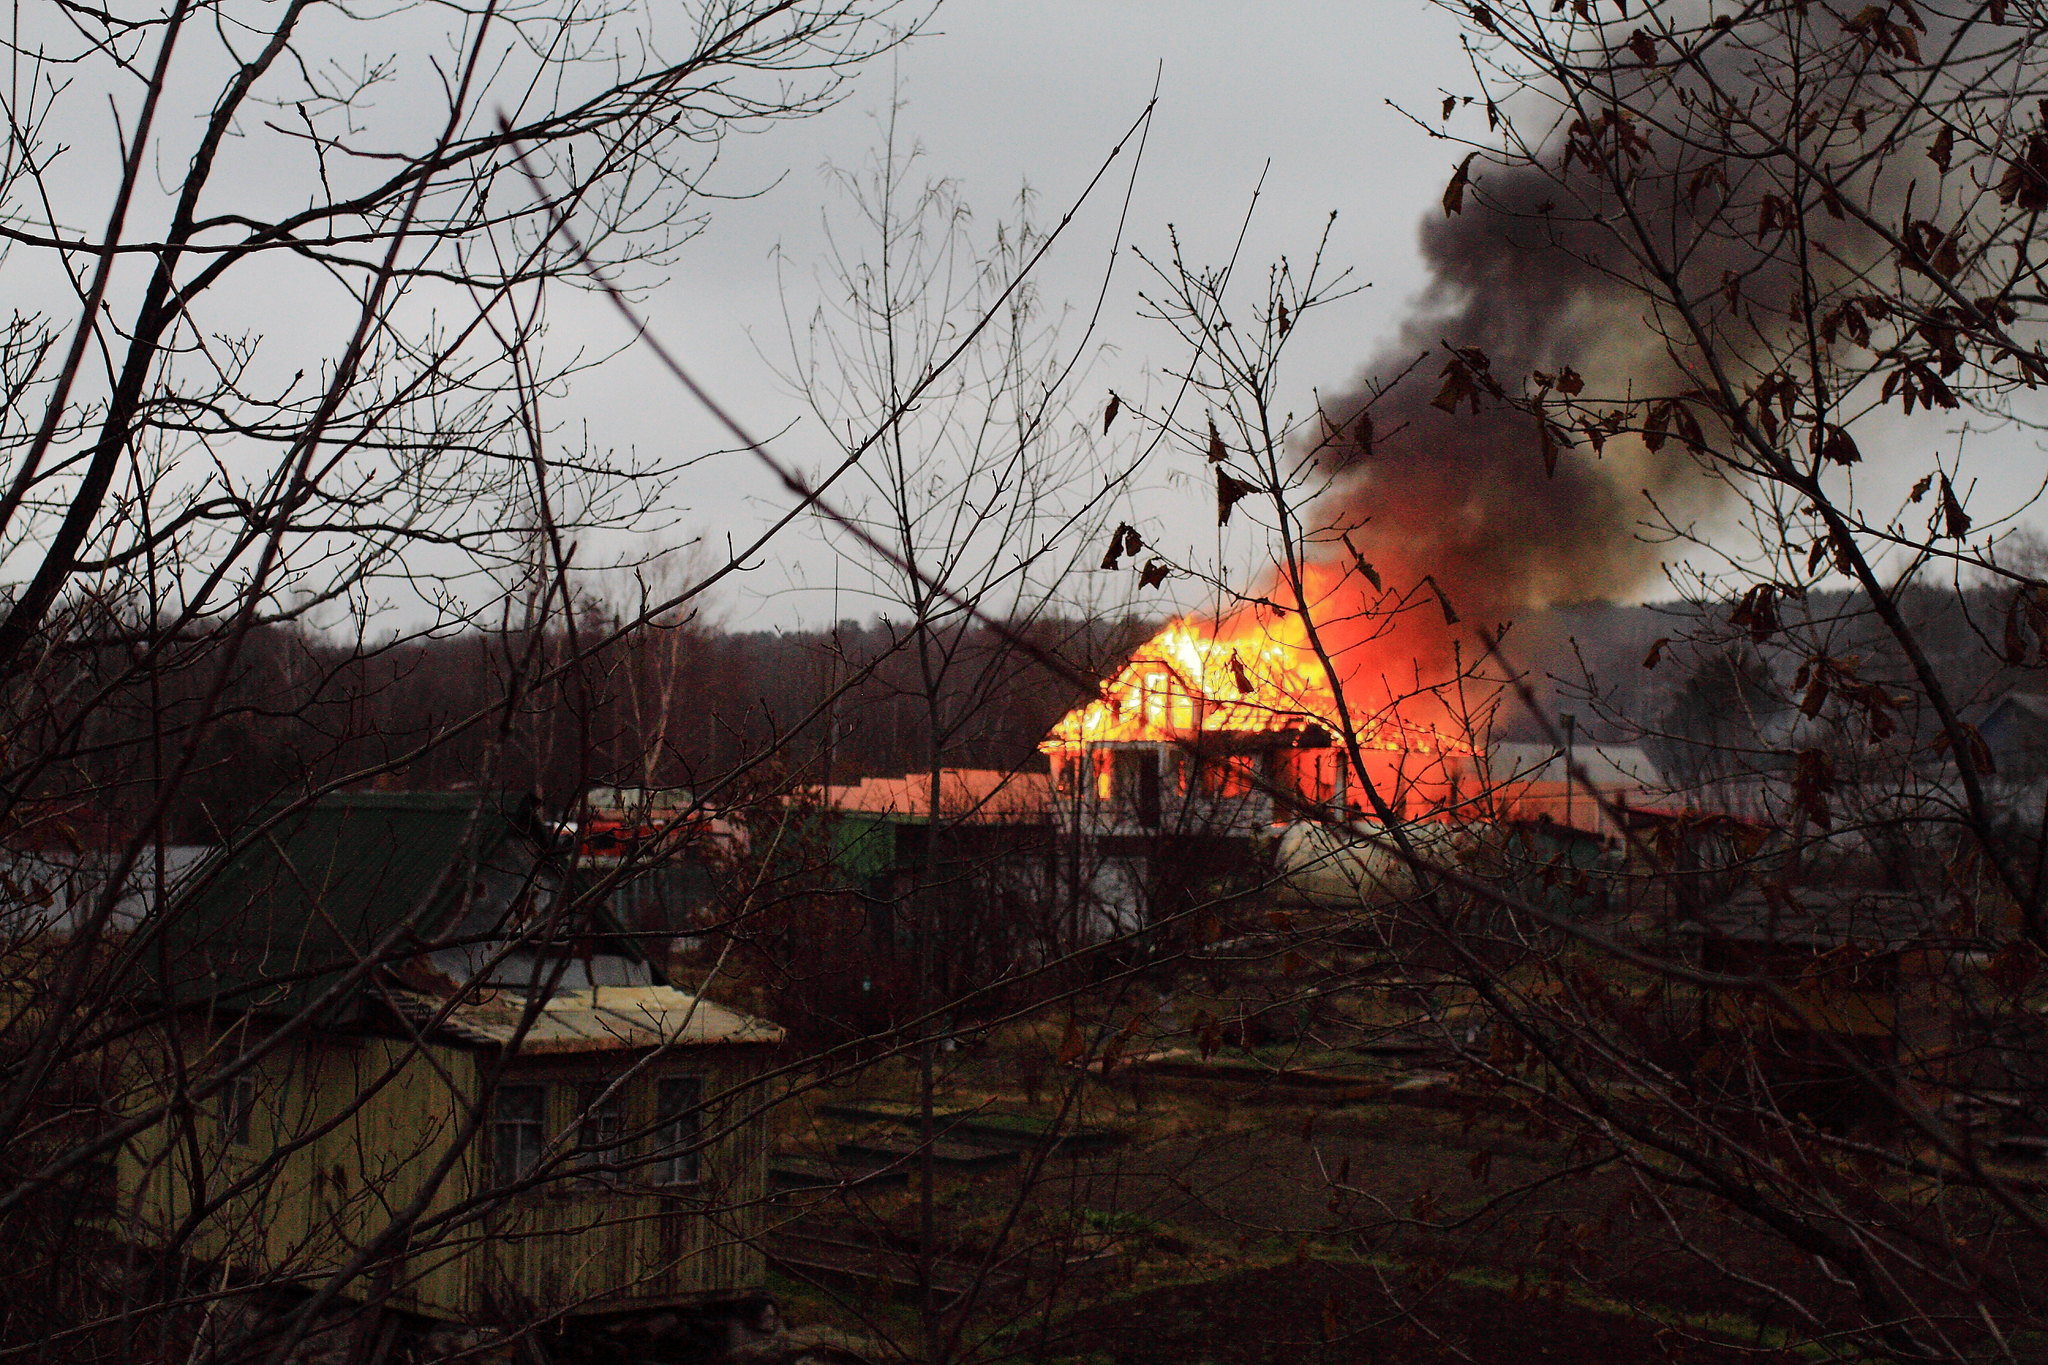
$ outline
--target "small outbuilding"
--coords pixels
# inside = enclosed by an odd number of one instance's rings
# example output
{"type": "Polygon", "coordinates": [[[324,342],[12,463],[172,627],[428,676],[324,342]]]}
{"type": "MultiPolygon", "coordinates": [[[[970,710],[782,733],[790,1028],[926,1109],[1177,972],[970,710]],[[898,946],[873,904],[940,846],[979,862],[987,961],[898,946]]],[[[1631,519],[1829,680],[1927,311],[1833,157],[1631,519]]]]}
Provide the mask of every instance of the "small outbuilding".
{"type": "Polygon", "coordinates": [[[592,895],[577,896],[573,855],[522,799],[490,794],[349,793],[264,817],[190,876],[162,923],[153,991],[165,1022],[148,1036],[127,1109],[193,1115],[145,1126],[119,1158],[121,1224],[134,1241],[220,1267],[226,1276],[317,1288],[342,1267],[363,1267],[344,1292],[440,1320],[478,1322],[668,1310],[753,1296],[766,1280],[759,1238],[768,1150],[754,1089],[782,1031],[673,986],[592,895]]]}

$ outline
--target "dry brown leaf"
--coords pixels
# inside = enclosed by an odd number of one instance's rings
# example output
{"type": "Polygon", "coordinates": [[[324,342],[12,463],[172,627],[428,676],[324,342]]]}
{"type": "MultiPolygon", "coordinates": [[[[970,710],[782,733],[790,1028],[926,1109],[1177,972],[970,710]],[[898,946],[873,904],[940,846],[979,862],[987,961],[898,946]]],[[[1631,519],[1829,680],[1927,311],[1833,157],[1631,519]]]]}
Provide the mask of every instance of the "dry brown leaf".
{"type": "Polygon", "coordinates": [[[1250,695],[1255,689],[1253,682],[1239,655],[1234,649],[1229,658],[1229,667],[1233,676],[1233,680],[1241,695],[1250,695]]]}
{"type": "Polygon", "coordinates": [[[1827,830],[1832,828],[1832,815],[1825,799],[1836,787],[1836,772],[1831,756],[1818,748],[1799,751],[1795,759],[1792,786],[1795,806],[1818,828],[1827,830]]]}
{"type": "Polygon", "coordinates": [[[1256,484],[1236,478],[1219,466],[1216,470],[1219,525],[1227,525],[1235,505],[1245,497],[1259,490],[1256,484]]]}
{"type": "Polygon", "coordinates": [[[1080,1058],[1085,1051],[1085,1041],[1077,1020],[1069,1019],[1058,1055],[1058,1060],[1061,1065],[1071,1065],[1080,1058]]]}
{"type": "Polygon", "coordinates": [[[1816,432],[1815,441],[1822,458],[1832,463],[1845,466],[1861,462],[1860,450],[1848,432],[1839,426],[1824,423],[1816,432]]]}
{"type": "Polygon", "coordinates": [[[1947,475],[1942,473],[1938,478],[1939,494],[1945,534],[1951,537],[1960,539],[1967,535],[1973,524],[1957,498],[1947,475]]]}
{"type": "Polygon", "coordinates": [[[1475,415],[1479,410],[1479,388],[1470,365],[1462,357],[1454,356],[1446,364],[1442,372],[1443,382],[1438,393],[1431,400],[1432,405],[1448,413],[1455,414],[1461,402],[1469,402],[1470,409],[1475,415]]]}
{"type": "Polygon", "coordinates": [[[1437,599],[1446,625],[1454,625],[1459,623],[1461,619],[1453,607],[1448,595],[1432,575],[1425,575],[1423,581],[1428,584],[1437,599]]]}
{"type": "Polygon", "coordinates": [[[1476,152],[1467,155],[1458,165],[1443,194],[1442,205],[1447,216],[1460,214],[1463,208],[1464,194],[1469,182],[1469,167],[1478,154],[1476,152]]]}
{"type": "Polygon", "coordinates": [[[1138,531],[1127,523],[1120,522],[1112,533],[1107,550],[1101,564],[1103,570],[1115,570],[1122,558],[1137,555],[1143,548],[1143,541],[1138,531]]]}
{"type": "Polygon", "coordinates": [[[1342,536],[1343,542],[1352,555],[1359,572],[1372,586],[1375,591],[1383,591],[1383,584],[1379,574],[1372,564],[1367,561],[1351,540],[1349,532],[1344,532],[1342,536]]]}

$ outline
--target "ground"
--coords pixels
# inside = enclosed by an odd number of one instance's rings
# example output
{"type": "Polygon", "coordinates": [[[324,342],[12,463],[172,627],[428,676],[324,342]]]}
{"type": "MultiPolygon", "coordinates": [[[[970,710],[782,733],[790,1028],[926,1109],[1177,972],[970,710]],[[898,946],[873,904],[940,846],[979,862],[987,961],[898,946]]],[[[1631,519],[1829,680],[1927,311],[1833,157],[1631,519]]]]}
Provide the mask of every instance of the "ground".
{"type": "MultiPolygon", "coordinates": [[[[1784,1340],[1782,1317],[1768,1301],[1677,1244],[1621,1168],[1580,1162],[1558,1138],[1528,1131],[1522,1118],[1380,1099],[1304,1101],[1299,1094],[1127,1075],[1082,1086],[1079,1118],[1127,1133],[1124,1147],[994,1170],[941,1173],[936,1184],[942,1280],[967,1282],[1000,1244],[1002,1273],[1024,1278],[1022,1291],[983,1293],[960,1343],[980,1359],[1239,1365],[1279,1361],[1671,1361],[1771,1360],[1784,1340]],[[1056,1268],[1104,1246],[1116,1254],[1084,1275],[1056,1268]]],[[[916,1204],[913,1184],[785,1204],[786,1225],[889,1246],[899,1278],[915,1280],[916,1204]]],[[[872,1286],[783,1284],[799,1320],[825,1320],[916,1352],[920,1330],[909,1292],[890,1303],[872,1286]]],[[[1708,1254],[1743,1277],[1797,1286],[1809,1302],[1826,1302],[1832,1289],[1779,1244],[1725,1218],[1687,1220],[1711,1231],[1708,1254]]],[[[990,1069],[966,1060],[949,1071],[949,1105],[1030,1107],[990,1069]]],[[[825,1120],[787,1135],[787,1144],[822,1153],[861,1125],[825,1120]]]]}
{"type": "Polygon", "coordinates": [[[1240,1272],[1212,1280],[1163,1287],[1080,1309],[1019,1343],[1032,1358],[1136,1365],[1414,1365],[1524,1365],[1545,1360],[1587,1365],[1632,1365],[1660,1361],[1678,1365],[1771,1361],[1774,1355],[1698,1331],[1507,1290],[1444,1282],[1418,1284],[1414,1277],[1368,1265],[1310,1259],[1240,1272]]]}

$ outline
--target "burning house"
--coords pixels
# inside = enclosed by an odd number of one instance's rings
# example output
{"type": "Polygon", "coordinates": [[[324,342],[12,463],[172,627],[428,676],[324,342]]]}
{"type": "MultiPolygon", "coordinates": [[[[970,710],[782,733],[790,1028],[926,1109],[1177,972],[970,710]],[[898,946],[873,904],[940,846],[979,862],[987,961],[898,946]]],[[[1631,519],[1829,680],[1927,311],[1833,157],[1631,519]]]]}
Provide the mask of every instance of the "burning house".
{"type": "Polygon", "coordinates": [[[1051,803],[1070,848],[1070,874],[1112,927],[1132,928],[1239,880],[1278,877],[1310,900],[1398,894],[1409,880],[1384,846],[1383,813],[1405,824],[1412,838],[1443,850],[1484,826],[1497,844],[1525,825],[1603,846],[1620,833],[1611,813],[1655,797],[1661,782],[1640,749],[1592,743],[1560,750],[1526,743],[1480,743],[1486,714],[1460,718],[1429,688],[1374,705],[1387,689],[1350,651],[1350,677],[1332,685],[1343,664],[1325,664],[1294,613],[1247,611],[1216,625],[1178,619],[1140,648],[1094,698],[1065,715],[1040,746],[1050,759],[1051,803]],[[1347,732],[1377,804],[1358,782],[1347,732]]]}
{"type": "Polygon", "coordinates": [[[1371,812],[1354,779],[1343,735],[1356,734],[1368,779],[1403,819],[1440,815],[1456,798],[1458,760],[1471,747],[1449,729],[1416,724],[1389,711],[1363,715],[1346,709],[1319,658],[1288,614],[1266,621],[1246,612],[1239,620],[1212,627],[1187,619],[1174,621],[1138,650],[1098,696],[1069,712],[1039,745],[1049,758],[1052,805],[1070,845],[1073,868],[1110,927],[1128,928],[1179,907],[1204,888],[1245,873],[1254,841],[1296,821],[1346,821],[1371,812]]]}
{"type": "MultiPolygon", "coordinates": [[[[1366,804],[1350,782],[1341,742],[1346,716],[1314,653],[1276,630],[1254,624],[1234,632],[1208,630],[1180,619],[1139,649],[1099,696],[1064,716],[1039,747],[1049,755],[1054,796],[1076,829],[1096,835],[1139,835],[1161,832],[1243,835],[1295,818],[1337,818],[1366,804]]],[[[1442,802],[1453,770],[1445,757],[1470,751],[1456,736],[1389,717],[1351,717],[1372,779],[1403,814],[1418,815],[1442,802]]]]}

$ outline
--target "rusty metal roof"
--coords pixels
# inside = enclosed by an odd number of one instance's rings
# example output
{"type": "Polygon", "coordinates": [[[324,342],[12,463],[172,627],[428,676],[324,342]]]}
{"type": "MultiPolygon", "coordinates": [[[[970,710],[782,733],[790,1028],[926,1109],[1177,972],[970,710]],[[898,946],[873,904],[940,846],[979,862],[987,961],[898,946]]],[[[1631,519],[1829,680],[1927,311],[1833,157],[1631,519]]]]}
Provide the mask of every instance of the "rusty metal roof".
{"type": "MultiPolygon", "coordinates": [[[[1045,773],[991,769],[943,768],[940,773],[939,812],[942,819],[985,824],[1045,820],[1050,809],[1050,777],[1045,773]]],[[[890,815],[919,820],[929,819],[932,805],[929,773],[911,773],[901,777],[862,777],[857,783],[813,789],[825,805],[841,811],[890,815]]]]}
{"type": "Polygon", "coordinates": [[[542,1002],[522,1036],[521,1025],[528,1015],[529,997],[516,991],[497,989],[448,1009],[445,999],[424,992],[392,991],[389,998],[403,1013],[422,1025],[438,1020],[437,1031],[466,1042],[496,1046],[516,1045],[522,1054],[549,1054],[687,1046],[776,1043],[785,1037],[781,1028],[668,986],[603,986],[592,989],[560,990],[542,1002]]]}

